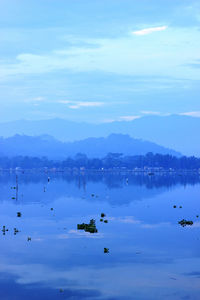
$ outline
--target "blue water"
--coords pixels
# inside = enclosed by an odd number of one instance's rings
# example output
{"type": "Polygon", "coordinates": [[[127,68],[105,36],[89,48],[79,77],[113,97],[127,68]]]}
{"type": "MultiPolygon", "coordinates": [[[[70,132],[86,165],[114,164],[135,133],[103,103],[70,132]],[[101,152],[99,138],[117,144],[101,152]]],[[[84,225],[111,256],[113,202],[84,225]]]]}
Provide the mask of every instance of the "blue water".
{"type": "Polygon", "coordinates": [[[151,176],[123,174],[87,174],[83,175],[31,173],[26,172],[18,175],[19,191],[10,188],[16,185],[16,174],[0,173],[0,300],[27,299],[31,300],[72,299],[110,300],[133,299],[139,300],[174,299],[200,299],[200,216],[200,183],[200,178],[196,175],[159,175],[151,176]],[[77,223],[88,223],[92,218],[96,220],[96,226],[99,232],[93,234],[77,229],[77,223]],[[181,227],[178,223],[183,218],[195,222],[192,226],[181,227]],[[108,223],[100,222],[100,214],[105,212],[108,223]],[[104,253],[104,247],[109,248],[109,253],[104,253]],[[17,212],[21,212],[21,217],[17,217],[17,212]],[[15,235],[14,228],[20,230],[15,235]],[[3,225],[8,231],[3,232],[3,225]]]}

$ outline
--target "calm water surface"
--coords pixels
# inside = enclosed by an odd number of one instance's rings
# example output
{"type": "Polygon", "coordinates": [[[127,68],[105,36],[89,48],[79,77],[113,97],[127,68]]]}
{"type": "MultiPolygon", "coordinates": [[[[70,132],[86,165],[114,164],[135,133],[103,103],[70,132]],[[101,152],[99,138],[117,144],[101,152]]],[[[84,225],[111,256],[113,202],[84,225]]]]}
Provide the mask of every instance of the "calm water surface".
{"type": "Polygon", "coordinates": [[[200,299],[200,216],[200,183],[198,175],[161,175],[149,176],[124,174],[118,175],[111,175],[95,174],[81,175],[26,173],[18,174],[19,190],[16,198],[16,190],[11,188],[16,185],[16,174],[0,173],[0,300],[20,300],[83,299],[100,300],[143,299],[147,300],[166,299],[200,299]],[[77,229],[77,223],[88,223],[92,218],[96,220],[96,226],[99,232],[93,234],[77,229]],[[182,218],[195,222],[192,226],[181,227],[178,223],[182,218]],[[101,213],[105,213],[108,223],[100,222],[101,213]],[[109,253],[104,253],[104,248],[109,248],[109,253]],[[17,212],[21,212],[21,217],[17,217],[17,212]],[[14,228],[20,231],[14,234],[14,228]],[[1,230],[5,227],[5,232],[1,230]]]}

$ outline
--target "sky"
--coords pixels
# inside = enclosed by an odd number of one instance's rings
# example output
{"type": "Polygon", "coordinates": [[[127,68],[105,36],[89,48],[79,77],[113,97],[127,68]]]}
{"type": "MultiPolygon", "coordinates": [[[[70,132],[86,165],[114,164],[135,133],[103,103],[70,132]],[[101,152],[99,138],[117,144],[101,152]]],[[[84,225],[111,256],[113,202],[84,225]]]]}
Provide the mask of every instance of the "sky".
{"type": "Polygon", "coordinates": [[[125,120],[129,121],[141,116],[150,115],[184,114],[200,118],[200,1],[189,0],[53,0],[0,0],[0,122],[22,119],[33,120],[55,118],[63,118],[74,121],[105,122],[125,120]]]}

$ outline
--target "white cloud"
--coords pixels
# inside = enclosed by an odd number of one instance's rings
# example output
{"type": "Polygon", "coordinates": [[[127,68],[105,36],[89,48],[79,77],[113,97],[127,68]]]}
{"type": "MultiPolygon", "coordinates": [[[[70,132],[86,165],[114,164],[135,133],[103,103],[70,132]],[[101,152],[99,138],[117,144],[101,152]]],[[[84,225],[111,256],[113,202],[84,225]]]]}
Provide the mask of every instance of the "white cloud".
{"type": "Polygon", "coordinates": [[[120,119],[122,121],[132,121],[136,119],[140,118],[140,116],[134,115],[130,116],[120,116],[119,120],[120,119]]]}
{"type": "MultiPolygon", "coordinates": [[[[178,28],[171,28],[165,32],[165,36],[161,35],[156,36],[153,41],[148,39],[133,39],[131,35],[127,35],[116,38],[108,39],[83,39],[82,42],[87,43],[87,47],[77,44],[72,47],[68,45],[60,49],[52,49],[48,52],[39,54],[31,53],[22,53],[17,55],[15,59],[0,61],[0,81],[5,82],[7,78],[17,78],[20,76],[39,74],[64,71],[82,72],[107,72],[121,75],[152,76],[164,76],[176,78],[199,79],[199,69],[188,66],[188,62],[199,59],[200,43],[198,38],[199,33],[197,28],[190,28],[186,29],[178,28]],[[93,47],[94,42],[99,47],[93,47]]],[[[142,35],[161,30],[166,30],[166,26],[148,28],[132,32],[133,35],[142,35]]],[[[158,84],[155,88],[166,88],[166,84],[158,84]]]]}
{"type": "Polygon", "coordinates": [[[191,111],[193,112],[188,112],[180,113],[179,115],[189,116],[194,117],[200,117],[200,111],[191,111]]]}
{"type": "Polygon", "coordinates": [[[92,102],[77,101],[61,100],[57,102],[60,102],[58,103],[67,104],[68,106],[68,108],[73,109],[79,109],[83,107],[99,107],[104,105],[104,103],[102,102],[94,102],[90,101],[92,102]]]}
{"type": "Polygon", "coordinates": [[[33,98],[33,101],[40,102],[42,102],[46,100],[44,97],[40,96],[38,97],[33,98]]]}
{"type": "Polygon", "coordinates": [[[155,27],[147,28],[140,30],[131,32],[133,33],[131,34],[138,35],[145,35],[150,34],[154,32],[163,31],[167,29],[167,26],[161,26],[159,27],[155,27]]]}
{"type": "Polygon", "coordinates": [[[78,102],[72,105],[69,105],[69,108],[74,109],[78,109],[82,107],[99,107],[104,105],[104,103],[102,102],[78,102]]]}
{"type": "Polygon", "coordinates": [[[142,114],[149,115],[162,115],[162,113],[157,111],[141,111],[142,114]]]}
{"type": "Polygon", "coordinates": [[[73,102],[74,101],[66,100],[61,100],[57,101],[58,103],[65,104],[69,104],[73,102]]]}

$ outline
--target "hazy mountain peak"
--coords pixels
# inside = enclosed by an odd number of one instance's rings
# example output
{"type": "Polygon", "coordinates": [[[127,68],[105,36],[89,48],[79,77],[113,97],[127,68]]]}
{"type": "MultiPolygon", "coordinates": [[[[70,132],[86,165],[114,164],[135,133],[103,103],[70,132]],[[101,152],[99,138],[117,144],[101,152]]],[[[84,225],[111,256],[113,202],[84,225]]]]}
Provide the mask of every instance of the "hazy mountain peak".
{"type": "Polygon", "coordinates": [[[0,123],[0,135],[5,137],[12,136],[17,133],[32,136],[45,135],[49,135],[61,141],[78,141],[92,137],[98,138],[111,135],[110,139],[115,139],[115,134],[124,134],[129,136],[120,137],[127,140],[133,137],[141,140],[147,140],[163,146],[166,148],[170,148],[187,155],[193,155],[200,156],[200,145],[199,140],[200,118],[196,118],[188,116],[179,115],[157,116],[151,116],[142,117],[129,122],[124,121],[98,124],[72,122],[64,119],[52,119],[36,121],[27,121],[23,120],[14,122],[0,123]]]}

